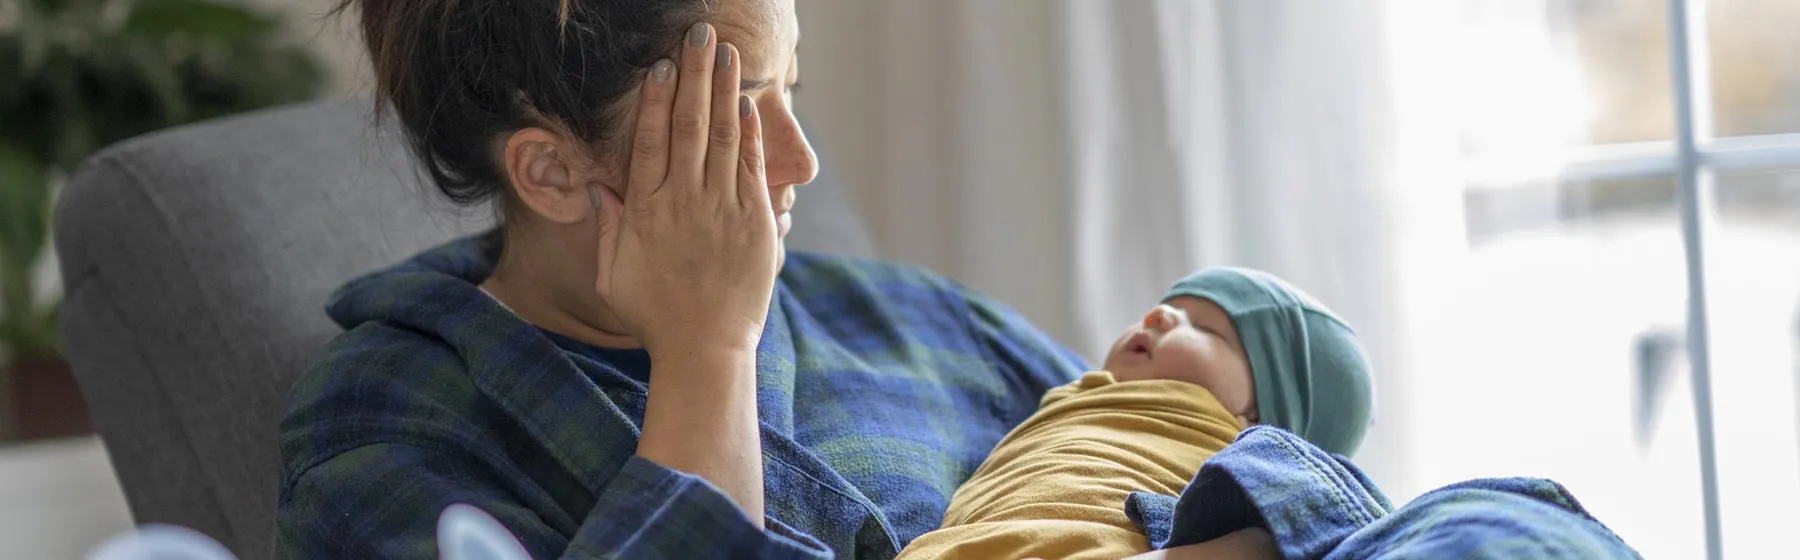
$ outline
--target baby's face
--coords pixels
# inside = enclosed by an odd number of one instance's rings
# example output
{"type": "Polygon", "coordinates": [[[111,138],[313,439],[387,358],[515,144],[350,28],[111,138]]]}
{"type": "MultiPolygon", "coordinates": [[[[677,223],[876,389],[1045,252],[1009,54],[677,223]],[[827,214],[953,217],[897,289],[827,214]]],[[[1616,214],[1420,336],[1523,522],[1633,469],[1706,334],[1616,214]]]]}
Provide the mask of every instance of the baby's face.
{"type": "Polygon", "coordinates": [[[1237,332],[1225,311],[1212,301],[1188,296],[1178,296],[1152,309],[1141,322],[1128,328],[1110,350],[1103,367],[1121,381],[1164,379],[1184,381],[1205,387],[1230,411],[1248,426],[1256,422],[1254,384],[1247,359],[1237,332]]]}

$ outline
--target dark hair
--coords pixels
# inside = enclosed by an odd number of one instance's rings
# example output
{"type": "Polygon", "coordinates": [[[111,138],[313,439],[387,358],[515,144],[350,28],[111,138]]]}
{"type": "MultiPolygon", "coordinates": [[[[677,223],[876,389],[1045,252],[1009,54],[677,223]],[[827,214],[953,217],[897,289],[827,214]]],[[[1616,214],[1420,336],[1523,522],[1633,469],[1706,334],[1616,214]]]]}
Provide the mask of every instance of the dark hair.
{"type": "Polygon", "coordinates": [[[707,16],[712,0],[341,0],[334,12],[359,6],[361,27],[376,79],[376,102],[398,118],[409,146],[439,189],[454,202],[467,205],[488,201],[503,190],[505,171],[490,150],[495,137],[527,126],[552,126],[600,150],[610,149],[626,106],[621,99],[641,81],[651,64],[677,49],[684,31],[707,16]]]}

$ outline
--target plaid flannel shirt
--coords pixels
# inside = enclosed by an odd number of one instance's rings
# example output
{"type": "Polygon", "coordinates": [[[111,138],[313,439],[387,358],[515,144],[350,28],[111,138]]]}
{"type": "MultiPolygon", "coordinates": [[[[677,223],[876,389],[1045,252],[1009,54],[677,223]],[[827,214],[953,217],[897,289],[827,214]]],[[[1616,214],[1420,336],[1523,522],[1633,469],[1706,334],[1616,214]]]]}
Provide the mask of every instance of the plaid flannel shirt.
{"type": "Polygon", "coordinates": [[[327,313],[345,328],[291,391],[278,435],[283,464],[279,490],[276,555],[285,558],[435,558],[435,520],[447,505],[467,502],[497,517],[536,558],[667,558],[892,557],[905,543],[938,525],[950,497],[1007,431],[1032,413],[1044,391],[1074,379],[1086,368],[1084,362],[1004,306],[938,276],[902,266],[791,252],[781,273],[756,359],[765,475],[767,531],[758,531],[721,491],[701,479],[634,457],[646,399],[647,356],[616,351],[582,352],[519,319],[475,287],[490,270],[471,237],[424,253],[402,264],[352,281],[334,294],[327,313]]]}
{"type": "Polygon", "coordinates": [[[1324,451],[1297,435],[1270,426],[1255,426],[1241,433],[1235,442],[1207,461],[1179,497],[1134,492],[1127,500],[1126,513],[1155,547],[1173,547],[1204,542],[1246,528],[1259,527],[1269,531],[1283,558],[1336,560],[1346,559],[1453,558],[1475,560],[1642,560],[1638,553],[1584,509],[1567,489],[1550,480],[1525,478],[1480,479],[1450,485],[1425,494],[1396,510],[1369,478],[1347,458],[1324,451]]]}

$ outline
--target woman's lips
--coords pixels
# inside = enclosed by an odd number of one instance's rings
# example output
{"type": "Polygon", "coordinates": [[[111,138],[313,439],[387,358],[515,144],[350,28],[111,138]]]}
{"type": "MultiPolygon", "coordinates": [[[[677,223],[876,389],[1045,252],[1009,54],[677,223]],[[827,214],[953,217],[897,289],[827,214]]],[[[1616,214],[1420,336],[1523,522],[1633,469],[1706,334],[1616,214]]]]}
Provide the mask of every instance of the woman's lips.
{"type": "Polygon", "coordinates": [[[784,237],[791,231],[792,223],[791,211],[795,203],[795,192],[789,187],[784,190],[771,190],[771,199],[772,209],[776,217],[778,237],[784,237]]]}

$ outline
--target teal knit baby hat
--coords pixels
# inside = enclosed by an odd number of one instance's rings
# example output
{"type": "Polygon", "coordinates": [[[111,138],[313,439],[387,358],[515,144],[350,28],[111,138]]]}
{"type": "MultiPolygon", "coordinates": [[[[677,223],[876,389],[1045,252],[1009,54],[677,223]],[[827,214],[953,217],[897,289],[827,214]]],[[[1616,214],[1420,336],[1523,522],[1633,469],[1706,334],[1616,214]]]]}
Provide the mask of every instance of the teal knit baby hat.
{"type": "Polygon", "coordinates": [[[1181,295],[1211,300],[1226,312],[1239,334],[1253,376],[1260,423],[1288,430],[1329,452],[1349,456],[1355,452],[1371,424],[1373,403],[1371,368],[1352,328],[1319,302],[1297,288],[1268,273],[1244,268],[1216,267],[1202,270],[1178,281],[1163,298],[1163,302],[1181,295]]]}

